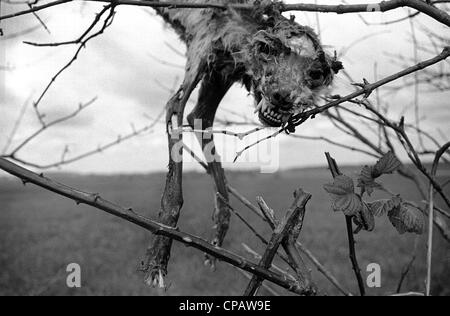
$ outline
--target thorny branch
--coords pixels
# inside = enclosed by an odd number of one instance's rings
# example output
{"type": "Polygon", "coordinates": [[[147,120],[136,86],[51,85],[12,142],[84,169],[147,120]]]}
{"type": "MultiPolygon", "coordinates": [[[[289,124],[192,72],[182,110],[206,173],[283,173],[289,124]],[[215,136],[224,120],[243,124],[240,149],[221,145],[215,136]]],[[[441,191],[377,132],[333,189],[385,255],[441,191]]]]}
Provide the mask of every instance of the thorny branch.
{"type": "Polygon", "coordinates": [[[10,147],[13,140],[18,131],[24,117],[27,108],[31,99],[31,94],[26,101],[24,103],[21,108],[20,113],[16,121],[15,122],[12,130],[3,149],[2,154],[3,155],[5,155],[10,147]]]}
{"type": "Polygon", "coordinates": [[[60,124],[69,120],[76,116],[85,109],[94,103],[97,99],[97,96],[91,100],[85,103],[80,103],[78,107],[75,111],[70,114],[57,119],[46,124],[43,120],[43,114],[37,114],[40,119],[41,127],[36,131],[29,136],[13,149],[10,154],[6,155],[5,158],[10,158],[15,159],[18,152],[22,149],[33,140],[37,138],[41,134],[48,129],[56,125],[60,124]]]}
{"type": "Polygon", "coordinates": [[[0,157],[8,158],[19,163],[23,165],[42,170],[56,168],[76,162],[103,152],[109,149],[125,142],[131,139],[144,134],[148,132],[152,132],[152,128],[154,127],[154,123],[144,126],[129,133],[123,136],[119,135],[116,139],[107,143],[103,145],[100,145],[96,148],[74,156],[67,159],[68,149],[67,144],[64,148],[63,153],[59,161],[48,164],[38,164],[25,160],[18,158],[15,156],[12,157],[7,155],[0,157]]]}
{"type": "MultiPolygon", "coordinates": [[[[442,187],[436,180],[430,172],[428,172],[426,168],[405,130],[404,125],[404,118],[397,124],[392,122],[383,115],[377,111],[367,102],[364,100],[360,102],[367,109],[375,115],[388,127],[395,131],[400,141],[404,147],[410,159],[417,168],[430,182],[434,188],[440,195],[443,199],[449,208],[450,206],[450,199],[445,193],[442,187]]],[[[441,156],[445,153],[444,151],[441,156]]]]}
{"type": "Polygon", "coordinates": [[[70,61],[61,68],[52,78],[49,82],[33,105],[37,113],[40,120],[42,119],[38,109],[39,105],[47,93],[59,77],[77,60],[79,55],[83,48],[85,48],[88,42],[104,33],[105,30],[112,24],[115,14],[115,5],[111,4],[104,7],[96,16],[93,22],[82,36],[77,40],[72,41],[68,42],[49,44],[43,44],[27,43],[31,45],[42,46],[57,46],[62,45],[77,44],[78,48],[70,61]],[[102,16],[109,11],[109,12],[102,25],[100,29],[96,32],[89,36],[90,31],[100,22],[102,16]]]}
{"type": "Polygon", "coordinates": [[[93,207],[118,217],[143,228],[156,235],[164,236],[209,254],[219,259],[243,270],[274,283],[296,294],[303,295],[304,291],[297,283],[287,279],[283,276],[279,274],[263,268],[231,252],[219,247],[213,246],[207,241],[193,235],[182,232],[177,228],[169,227],[151,220],[140,215],[132,209],[122,207],[104,199],[99,194],[93,193],[87,193],[59,183],[48,178],[43,175],[39,175],[17,165],[3,158],[0,158],[0,169],[22,180],[24,184],[31,183],[72,200],[79,204],[85,204],[93,207]]]}
{"type": "MultiPolygon", "coordinates": [[[[433,245],[434,209],[434,193],[435,187],[434,183],[430,180],[429,193],[429,212],[428,241],[427,245],[428,249],[427,254],[427,267],[426,290],[426,296],[431,296],[431,280],[433,245]]],[[[449,150],[450,146],[450,142],[439,149],[434,160],[431,172],[431,178],[436,176],[440,161],[445,152],[449,150]]]]}
{"type": "Polygon", "coordinates": [[[108,142],[106,144],[100,145],[96,148],[73,156],[68,158],[67,156],[70,151],[69,146],[65,144],[63,152],[59,161],[54,162],[47,164],[37,164],[18,157],[18,153],[43,133],[50,128],[63,123],[74,118],[97,100],[97,98],[95,98],[86,103],[80,103],[76,111],[48,123],[44,122],[43,117],[46,117],[41,113],[41,127],[23,140],[17,145],[12,150],[8,151],[11,144],[21,122],[29,100],[24,103],[19,117],[15,124],[10,136],[4,149],[3,153],[0,157],[14,161],[22,165],[42,170],[56,168],[76,162],[101,153],[111,148],[121,144],[129,140],[145,134],[153,132],[153,128],[159,123],[161,118],[165,113],[165,108],[148,124],[140,128],[137,128],[131,123],[131,132],[124,135],[118,135],[116,139],[108,142]]]}
{"type": "MultiPolygon", "coordinates": [[[[429,3],[419,0],[390,0],[372,4],[323,5],[315,4],[306,4],[302,3],[296,4],[287,4],[279,3],[280,11],[285,12],[294,11],[330,13],[345,14],[350,13],[385,12],[394,10],[399,8],[408,7],[416,10],[429,16],[440,23],[450,26],[450,16],[444,11],[429,3]]],[[[225,10],[230,8],[244,10],[253,10],[256,6],[245,4],[230,4],[226,5],[218,3],[199,3],[187,1],[149,2],[137,0],[83,0],[85,1],[113,3],[116,5],[125,5],[158,8],[188,8],[199,9],[208,8],[225,10]]],[[[28,14],[67,3],[73,2],[73,0],[59,0],[39,6],[36,6],[31,9],[18,12],[0,17],[0,20],[2,20],[28,14]]]]}

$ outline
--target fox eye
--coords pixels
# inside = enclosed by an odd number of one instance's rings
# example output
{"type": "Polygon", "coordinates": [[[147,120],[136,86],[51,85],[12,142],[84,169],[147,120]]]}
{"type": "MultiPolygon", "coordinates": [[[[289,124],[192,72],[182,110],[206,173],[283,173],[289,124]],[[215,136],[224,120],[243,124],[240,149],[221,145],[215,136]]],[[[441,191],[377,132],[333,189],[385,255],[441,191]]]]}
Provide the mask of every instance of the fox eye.
{"type": "Polygon", "coordinates": [[[259,46],[259,52],[264,54],[269,55],[271,54],[271,48],[268,44],[264,43],[261,43],[259,46]]]}
{"type": "Polygon", "coordinates": [[[323,72],[320,70],[311,70],[309,73],[310,78],[313,80],[321,80],[323,77],[323,72]]]}

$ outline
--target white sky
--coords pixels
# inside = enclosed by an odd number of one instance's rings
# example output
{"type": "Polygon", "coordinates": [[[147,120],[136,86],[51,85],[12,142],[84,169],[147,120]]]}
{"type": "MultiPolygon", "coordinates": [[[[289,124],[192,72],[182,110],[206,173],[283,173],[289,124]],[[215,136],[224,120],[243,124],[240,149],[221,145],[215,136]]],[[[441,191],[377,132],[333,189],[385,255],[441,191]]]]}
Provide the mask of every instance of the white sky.
{"type": "MultiPolygon", "coordinates": [[[[70,147],[70,156],[95,148],[131,131],[131,124],[138,128],[150,122],[143,114],[154,117],[159,113],[169,98],[169,94],[162,86],[171,87],[184,76],[182,69],[165,65],[158,60],[184,65],[184,59],[173,51],[167,43],[183,51],[184,47],[177,37],[151,10],[129,7],[119,7],[113,25],[101,36],[91,41],[71,68],[58,79],[41,103],[41,111],[45,113],[47,121],[71,112],[81,103],[98,96],[98,101],[75,119],[47,131],[20,153],[21,158],[40,164],[58,161],[66,144],[70,147]]],[[[50,35],[42,28],[17,38],[7,38],[17,33],[38,25],[33,15],[0,22],[6,38],[0,39],[0,66],[7,66],[10,70],[0,70],[0,151],[2,150],[24,103],[31,96],[35,101],[51,78],[71,57],[77,47],[38,48],[25,45],[21,41],[50,42],[76,39],[90,23],[101,6],[90,3],[73,3],[39,13],[50,29],[50,35]]],[[[353,47],[343,60],[347,70],[356,79],[374,79],[374,64],[378,63],[379,77],[391,74],[401,69],[401,65],[394,63],[387,53],[413,56],[409,22],[388,26],[366,26],[358,15],[320,14],[320,20],[322,41],[333,50],[340,51],[358,39],[373,34],[371,38],[353,47]]],[[[104,153],[64,167],[62,171],[106,173],[124,173],[157,171],[166,169],[167,159],[166,141],[163,125],[158,125],[154,132],[127,142],[104,153]]],[[[324,143],[301,141],[284,136],[279,139],[281,168],[323,165],[323,151],[331,151],[341,163],[362,163],[371,160],[361,154],[348,152],[324,143]]],[[[439,127],[446,136],[450,133],[448,104],[449,93],[437,95],[423,94],[420,99],[423,118],[422,126],[434,134],[439,127]]],[[[326,120],[319,118],[304,125],[298,131],[299,135],[326,136],[338,141],[356,145],[355,141],[340,133],[326,120]]],[[[221,107],[253,117],[253,100],[247,96],[243,88],[236,86],[227,96],[221,107]]],[[[390,97],[392,114],[398,117],[413,102],[413,88],[390,97]]],[[[13,144],[19,142],[40,126],[30,105],[13,144]]],[[[372,22],[381,22],[404,16],[407,10],[398,10],[389,14],[369,13],[363,17],[372,22]]],[[[297,22],[317,28],[315,14],[298,13],[297,22]]],[[[448,31],[426,16],[417,19],[417,23],[439,30],[448,31]]],[[[351,89],[344,79],[338,77],[336,93],[344,94],[351,89]]],[[[11,6],[1,3],[1,15],[26,6],[11,6]]],[[[238,163],[227,167],[236,169],[250,166],[238,163]]],[[[407,119],[413,120],[412,108],[406,112],[407,119]]],[[[188,163],[186,169],[198,168],[194,163],[188,163]]],[[[219,117],[235,118],[221,111],[219,117]]],[[[233,127],[231,130],[240,131],[249,129],[233,127]]],[[[328,1],[323,3],[341,3],[338,1],[328,1]]],[[[431,57],[421,54],[420,59],[431,57]]]]}

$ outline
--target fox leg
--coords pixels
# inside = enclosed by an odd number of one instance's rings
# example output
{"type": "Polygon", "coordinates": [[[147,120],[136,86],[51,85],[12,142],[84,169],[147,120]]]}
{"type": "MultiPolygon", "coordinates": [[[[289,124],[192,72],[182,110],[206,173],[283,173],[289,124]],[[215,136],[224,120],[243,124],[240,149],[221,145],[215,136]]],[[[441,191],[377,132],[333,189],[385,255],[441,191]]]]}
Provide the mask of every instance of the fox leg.
{"type": "MultiPolygon", "coordinates": [[[[177,225],[183,203],[182,179],[183,165],[182,127],[185,107],[193,91],[200,81],[202,75],[202,71],[197,71],[195,75],[191,75],[187,74],[183,84],[176,94],[170,99],[167,105],[166,122],[166,130],[168,138],[169,160],[167,177],[164,192],[161,201],[161,208],[159,214],[159,222],[168,226],[176,227],[177,225]]],[[[164,278],[167,274],[167,270],[172,244],[172,240],[166,237],[160,236],[155,236],[152,245],[147,249],[146,259],[143,263],[142,269],[146,274],[146,283],[154,286],[165,287],[164,282],[164,278]]]]}
{"type": "MultiPolygon", "coordinates": [[[[212,244],[221,247],[229,227],[230,220],[229,197],[225,175],[220,159],[216,151],[213,134],[197,133],[197,136],[208,164],[208,173],[213,177],[217,194],[215,196],[216,201],[213,219],[215,223],[213,235],[212,244]]],[[[217,109],[221,101],[232,85],[232,81],[226,80],[220,73],[212,72],[207,78],[203,79],[200,90],[198,102],[196,106],[188,116],[188,122],[190,126],[196,129],[205,130],[212,128],[217,109]]],[[[207,258],[209,263],[214,264],[214,260],[207,258]]]]}

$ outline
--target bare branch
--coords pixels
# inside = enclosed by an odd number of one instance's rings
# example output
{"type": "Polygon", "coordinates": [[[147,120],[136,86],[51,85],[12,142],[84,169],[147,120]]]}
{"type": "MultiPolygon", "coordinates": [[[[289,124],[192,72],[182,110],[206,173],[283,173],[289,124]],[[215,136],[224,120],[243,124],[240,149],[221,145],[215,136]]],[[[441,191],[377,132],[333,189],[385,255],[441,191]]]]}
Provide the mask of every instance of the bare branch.
{"type": "Polygon", "coordinates": [[[413,266],[416,260],[417,256],[418,240],[420,238],[416,237],[415,242],[413,253],[410,260],[409,261],[405,266],[402,271],[400,279],[398,284],[396,293],[398,294],[401,293],[403,284],[406,278],[413,266]]]}
{"type": "MultiPolygon", "coordinates": [[[[291,11],[316,12],[325,13],[335,13],[339,14],[354,13],[386,12],[401,8],[408,7],[414,9],[427,15],[439,22],[450,27],[450,16],[444,11],[426,2],[419,0],[390,0],[371,4],[329,5],[307,4],[302,3],[296,4],[280,4],[280,11],[286,12],[291,11]]],[[[225,10],[229,8],[244,10],[252,10],[256,7],[254,5],[240,4],[230,4],[226,5],[218,3],[217,4],[209,2],[203,3],[175,1],[161,2],[149,2],[137,0],[85,0],[85,1],[113,3],[116,5],[125,5],[146,7],[159,8],[186,8],[201,9],[208,8],[225,10]]],[[[2,20],[28,14],[66,3],[72,2],[72,0],[59,0],[44,5],[33,7],[33,9],[17,12],[9,15],[1,16],[0,20],[2,20]]]]}
{"type": "Polygon", "coordinates": [[[92,25],[88,29],[86,34],[99,22],[101,17],[109,10],[109,15],[106,17],[100,30],[91,35],[87,37],[83,34],[78,41],[71,42],[67,42],[62,44],[72,44],[77,43],[79,46],[75,53],[70,61],[59,70],[52,78],[43,91],[39,97],[35,103],[34,101],[34,107],[37,111],[39,105],[42,100],[54,83],[64,71],[68,69],[77,59],[79,55],[83,48],[85,48],[87,44],[91,39],[95,38],[104,33],[104,32],[111,24],[113,20],[115,13],[114,8],[115,10],[115,5],[109,5],[104,7],[100,13],[96,17],[92,25]]]}
{"type": "Polygon", "coordinates": [[[145,133],[152,132],[152,129],[158,124],[160,119],[165,113],[165,109],[164,108],[157,117],[149,124],[137,129],[132,124],[132,132],[125,135],[118,135],[116,139],[109,142],[103,145],[100,145],[96,148],[69,158],[66,157],[69,152],[68,146],[66,145],[64,150],[60,161],[59,161],[44,165],[34,163],[20,159],[15,156],[7,155],[5,157],[20,163],[20,164],[42,170],[60,167],[64,165],[72,164],[73,163],[98,154],[102,153],[111,148],[121,144],[129,140],[145,134],[145,133]]]}
{"type": "Polygon", "coordinates": [[[2,152],[2,155],[6,155],[7,152],[14,138],[17,133],[20,126],[24,117],[26,110],[32,97],[32,95],[30,95],[24,103],[21,108],[20,113],[9,136],[4,148],[2,152]]]}
{"type": "Polygon", "coordinates": [[[292,292],[301,295],[305,293],[297,283],[286,279],[277,273],[264,269],[240,256],[222,248],[213,246],[207,241],[199,238],[193,235],[182,232],[177,228],[166,226],[141,216],[132,209],[122,207],[104,199],[99,194],[87,193],[70,187],[47,178],[45,176],[36,174],[13,163],[3,158],[0,158],[0,169],[22,180],[25,184],[32,183],[44,189],[73,200],[78,204],[86,204],[120,218],[143,228],[156,235],[167,237],[186,245],[195,248],[243,270],[272,282],[292,292]]]}
{"type": "MultiPolygon", "coordinates": [[[[429,196],[429,215],[428,240],[427,249],[428,247],[427,256],[427,267],[426,290],[426,296],[430,296],[431,292],[431,275],[432,265],[433,243],[433,239],[434,217],[434,192],[435,188],[434,184],[430,181],[429,196]]],[[[431,172],[431,176],[434,178],[436,176],[440,160],[445,152],[450,148],[450,142],[442,147],[436,154],[433,164],[431,172]]]]}
{"type": "Polygon", "coordinates": [[[38,117],[39,117],[42,125],[41,128],[29,136],[13,149],[10,154],[6,155],[6,158],[10,158],[15,159],[18,152],[28,144],[49,128],[62,123],[71,119],[77,116],[81,112],[94,103],[97,99],[97,96],[91,100],[83,104],[83,103],[79,104],[78,108],[73,112],[67,115],[57,119],[49,123],[45,123],[42,119],[42,114],[38,113],[38,117]]]}
{"type": "Polygon", "coordinates": [[[334,141],[333,140],[323,136],[305,136],[293,134],[289,135],[294,138],[308,140],[319,141],[323,141],[332,145],[334,145],[338,147],[352,151],[358,152],[374,158],[379,158],[379,155],[373,153],[366,150],[362,149],[352,146],[334,141]]]}

